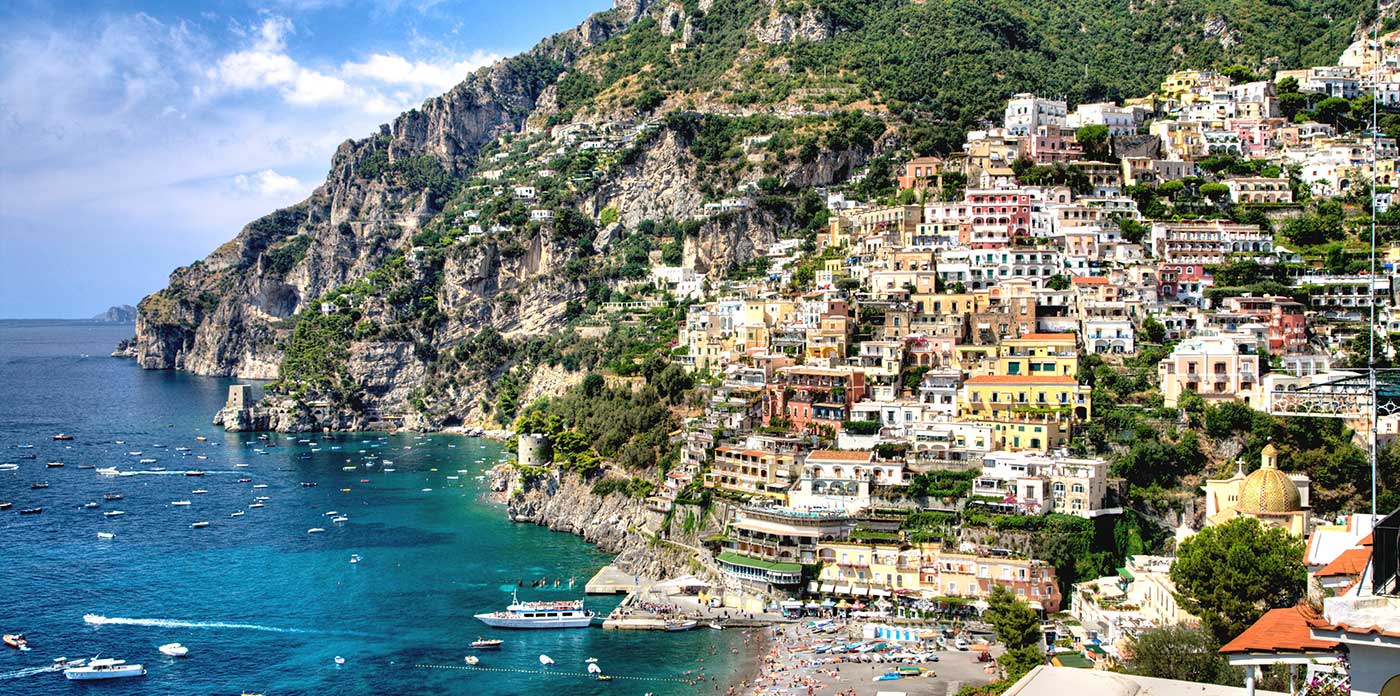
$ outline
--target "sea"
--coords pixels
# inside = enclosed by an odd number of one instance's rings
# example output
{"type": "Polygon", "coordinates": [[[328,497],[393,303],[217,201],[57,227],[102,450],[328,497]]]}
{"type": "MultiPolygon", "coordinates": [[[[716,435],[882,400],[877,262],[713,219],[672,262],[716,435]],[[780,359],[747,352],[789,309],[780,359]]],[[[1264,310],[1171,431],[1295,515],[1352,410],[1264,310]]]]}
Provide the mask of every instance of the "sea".
{"type": "MultiPolygon", "coordinates": [[[[23,632],[33,649],[27,653],[0,646],[0,694],[549,694],[723,694],[745,660],[742,631],[659,633],[590,629],[519,631],[489,629],[472,615],[503,608],[517,592],[521,600],[574,599],[609,556],[574,536],[507,520],[502,506],[489,500],[484,472],[507,455],[498,442],[443,434],[227,434],[209,422],[226,397],[231,380],[140,369],[130,360],[108,357],[116,342],[133,334],[133,326],[92,322],[0,320],[0,465],[0,500],[13,505],[0,513],[0,633],[23,632]],[[42,669],[59,658],[113,657],[146,666],[143,678],[82,683],[42,669]],[[504,639],[501,651],[481,652],[475,668],[464,661],[478,636],[504,639]],[[189,648],[186,658],[165,657],[156,648],[176,641],[189,648]],[[586,672],[590,657],[614,680],[598,682],[586,672]],[[103,475],[82,466],[115,467],[121,475],[103,475]]],[[[587,597],[586,606],[605,616],[618,597],[587,597]]]]}

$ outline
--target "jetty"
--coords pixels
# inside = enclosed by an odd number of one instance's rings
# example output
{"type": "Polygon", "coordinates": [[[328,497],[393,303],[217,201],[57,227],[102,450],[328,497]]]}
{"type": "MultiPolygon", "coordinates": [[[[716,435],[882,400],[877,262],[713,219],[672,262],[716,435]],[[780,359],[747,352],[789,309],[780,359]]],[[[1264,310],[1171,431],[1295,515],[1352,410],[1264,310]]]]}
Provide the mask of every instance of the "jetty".
{"type": "Polygon", "coordinates": [[[585,585],[585,594],[626,594],[640,587],[641,579],[629,573],[625,573],[613,565],[609,564],[600,569],[585,585]]]}

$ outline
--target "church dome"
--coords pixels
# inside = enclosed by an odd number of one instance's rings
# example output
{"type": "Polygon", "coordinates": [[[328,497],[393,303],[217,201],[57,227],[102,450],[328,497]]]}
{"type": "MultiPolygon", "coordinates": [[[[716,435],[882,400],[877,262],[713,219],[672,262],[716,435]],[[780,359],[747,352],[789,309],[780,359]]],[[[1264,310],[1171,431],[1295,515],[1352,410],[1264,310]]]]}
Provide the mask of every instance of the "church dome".
{"type": "Polygon", "coordinates": [[[1301,494],[1298,487],[1289,477],[1276,466],[1276,449],[1270,444],[1265,447],[1262,466],[1257,470],[1249,474],[1240,485],[1236,510],[1240,512],[1249,513],[1288,513],[1302,510],[1301,494]]]}

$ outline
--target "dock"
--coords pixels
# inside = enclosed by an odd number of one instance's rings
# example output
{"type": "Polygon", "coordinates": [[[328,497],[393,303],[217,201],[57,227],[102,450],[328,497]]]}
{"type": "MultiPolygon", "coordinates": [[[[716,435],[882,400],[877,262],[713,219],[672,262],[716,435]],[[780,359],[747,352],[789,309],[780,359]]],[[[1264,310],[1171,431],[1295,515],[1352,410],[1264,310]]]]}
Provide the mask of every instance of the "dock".
{"type": "Polygon", "coordinates": [[[627,594],[637,587],[640,580],[633,575],[622,571],[610,564],[605,566],[586,583],[585,590],[586,594],[627,594]]]}

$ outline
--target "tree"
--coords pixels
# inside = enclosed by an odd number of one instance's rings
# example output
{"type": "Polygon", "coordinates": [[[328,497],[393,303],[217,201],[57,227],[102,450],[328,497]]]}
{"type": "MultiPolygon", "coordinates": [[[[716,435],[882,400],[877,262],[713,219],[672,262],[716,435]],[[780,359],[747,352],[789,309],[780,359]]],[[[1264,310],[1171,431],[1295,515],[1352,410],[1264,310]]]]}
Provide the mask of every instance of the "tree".
{"type": "Polygon", "coordinates": [[[1148,316],[1144,318],[1141,326],[1143,335],[1147,342],[1160,344],[1165,340],[1166,332],[1164,325],[1153,317],[1148,316]]]}
{"type": "Polygon", "coordinates": [[[987,600],[988,608],[984,613],[985,620],[993,626],[1000,641],[1010,650],[1039,645],[1041,638],[1041,624],[1038,614],[1006,587],[997,584],[993,589],[987,600]]]}
{"type": "Polygon", "coordinates": [[[1046,283],[1046,287],[1050,289],[1060,291],[1067,290],[1070,286],[1070,280],[1065,274],[1057,274],[1050,277],[1046,283]]]}
{"type": "Polygon", "coordinates": [[[1131,243],[1141,243],[1147,236],[1151,232],[1149,227],[1137,221],[1127,217],[1119,217],[1117,220],[1120,232],[1125,240],[1131,243]]]}
{"type": "Polygon", "coordinates": [[[1285,530],[1265,526],[1253,517],[1239,517],[1221,525],[1207,527],[1181,544],[1170,574],[1187,610],[1200,617],[1204,626],[1219,643],[1223,644],[1239,634],[1269,609],[1293,606],[1305,592],[1307,575],[1303,562],[1303,543],[1285,530]]]}
{"type": "Polygon", "coordinates": [[[1239,681],[1239,672],[1228,663],[1218,651],[1219,646],[1210,633],[1202,628],[1183,625],[1172,625],[1144,630],[1130,642],[1128,668],[1131,673],[1158,678],[1234,685],[1239,681]]]}
{"type": "Polygon", "coordinates": [[[1107,125],[1085,125],[1076,130],[1076,141],[1082,146],[1086,156],[1094,158],[1101,158],[1107,156],[1110,131],[1107,125]]]}
{"type": "Polygon", "coordinates": [[[1345,99],[1336,97],[1330,97],[1321,101],[1315,106],[1314,111],[1316,120],[1333,126],[1339,131],[1348,130],[1353,125],[1352,112],[1353,106],[1351,102],[1345,99]]]}

